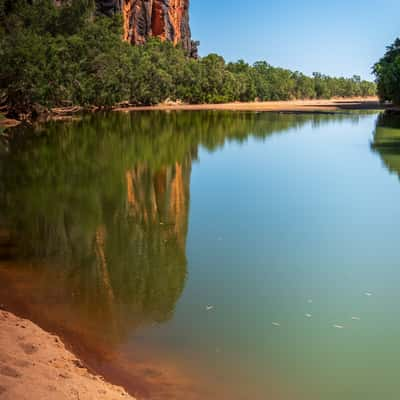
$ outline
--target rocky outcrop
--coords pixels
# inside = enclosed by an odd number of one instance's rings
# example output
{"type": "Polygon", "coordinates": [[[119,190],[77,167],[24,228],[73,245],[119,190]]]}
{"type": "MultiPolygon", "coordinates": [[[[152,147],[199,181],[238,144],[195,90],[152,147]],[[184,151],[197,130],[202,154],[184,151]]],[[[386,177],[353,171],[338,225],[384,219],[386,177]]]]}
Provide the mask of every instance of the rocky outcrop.
{"type": "Polygon", "coordinates": [[[118,12],[122,12],[124,24],[124,40],[134,44],[144,44],[149,37],[158,37],[164,40],[170,41],[176,44],[181,44],[188,54],[192,54],[192,47],[191,34],[189,22],[189,0],[96,0],[97,11],[107,15],[111,15],[118,12]]]}

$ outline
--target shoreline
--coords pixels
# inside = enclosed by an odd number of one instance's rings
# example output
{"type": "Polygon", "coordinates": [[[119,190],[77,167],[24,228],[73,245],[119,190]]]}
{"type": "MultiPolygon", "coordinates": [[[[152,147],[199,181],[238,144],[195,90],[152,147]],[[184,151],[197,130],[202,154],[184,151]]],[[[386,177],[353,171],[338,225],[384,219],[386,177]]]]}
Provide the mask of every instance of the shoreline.
{"type": "Polygon", "coordinates": [[[22,122],[17,120],[6,118],[8,117],[1,118],[1,116],[5,116],[2,114],[0,114],[0,128],[7,129],[7,128],[11,128],[17,126],[22,122]]]}
{"type": "MultiPolygon", "coordinates": [[[[2,268],[8,261],[0,262],[0,292],[1,296],[0,309],[0,368],[5,347],[1,339],[1,334],[7,335],[11,343],[16,341],[17,335],[13,336],[13,331],[8,331],[1,317],[2,311],[16,318],[27,322],[47,335],[42,341],[52,343],[53,337],[57,337],[68,353],[72,354],[74,358],[78,359],[90,376],[99,378],[108,384],[124,390],[126,394],[125,399],[136,400],[139,392],[147,392],[140,381],[133,379],[124,368],[114,368],[108,362],[113,358],[113,354],[103,347],[102,343],[93,343],[90,338],[54,320],[51,313],[41,312],[40,305],[31,297],[27,303],[25,297],[26,293],[22,291],[21,294],[13,294],[20,291],[15,285],[15,281],[2,268]]],[[[14,259],[12,241],[6,247],[5,258],[14,259]]],[[[0,228],[0,247],[3,239],[9,239],[8,232],[2,232],[0,228]]],[[[62,400],[76,400],[77,396],[69,398],[62,398],[62,400]]],[[[42,397],[29,397],[33,400],[42,400],[42,397]]],[[[0,387],[2,387],[2,377],[0,373],[0,387]]],[[[86,399],[91,400],[93,398],[81,397],[80,400],[86,399]]],[[[103,400],[118,400],[114,398],[107,398],[103,400]]],[[[49,398],[43,400],[53,400],[53,396],[49,398]]],[[[0,399],[3,399],[0,389],[0,399]]],[[[9,400],[15,400],[11,396],[9,400]]],[[[23,333],[27,333],[26,328],[23,333]]],[[[98,400],[95,396],[93,400],[98,400]]]]}
{"type": "MultiPolygon", "coordinates": [[[[183,371],[176,367],[172,360],[160,363],[158,352],[150,353],[150,359],[141,358],[140,353],[136,355],[134,361],[126,358],[112,343],[93,337],[88,331],[80,329],[79,325],[70,326],[67,320],[59,321],[55,316],[60,310],[56,307],[50,307],[46,310],[42,310],[42,302],[28,295],[32,289],[27,282],[23,281],[21,286],[15,285],[20,278],[14,279],[13,274],[8,274],[0,261],[0,312],[4,310],[18,318],[25,320],[42,330],[51,337],[56,336],[65,347],[75,358],[80,360],[91,376],[98,376],[110,385],[122,388],[127,394],[125,398],[135,400],[146,398],[157,400],[175,398],[174,394],[192,393],[194,385],[199,383],[198,379],[194,380],[183,371]]],[[[1,341],[1,333],[7,334],[11,341],[16,339],[12,332],[7,331],[0,318],[0,366],[1,368],[2,350],[4,346],[1,341]]],[[[7,251],[11,260],[13,259],[13,249],[11,246],[7,251]]],[[[99,397],[105,400],[117,400],[119,397],[99,397]]],[[[205,396],[195,396],[187,399],[197,400],[205,396]]],[[[42,400],[43,397],[30,397],[29,400],[42,400]]],[[[62,400],[76,400],[77,396],[69,398],[62,398],[62,400]]],[[[92,400],[92,398],[81,397],[80,400],[92,400]]],[[[2,385],[2,377],[0,373],[0,388],[2,385]]],[[[50,397],[43,400],[53,400],[55,397],[50,397]]],[[[15,400],[12,397],[3,400],[15,400]]],[[[0,245],[2,233],[0,229],[0,245]]],[[[200,389],[207,388],[203,384],[200,389]]],[[[5,261],[5,265],[11,261],[5,261]]],[[[30,276],[27,281],[31,281],[30,276]]],[[[95,396],[94,400],[99,400],[95,396]]]]}
{"type": "MultiPolygon", "coordinates": [[[[332,113],[354,111],[391,110],[397,111],[400,109],[394,106],[381,104],[378,97],[335,98],[324,100],[300,100],[278,101],[254,102],[240,102],[216,104],[190,104],[166,103],[150,106],[115,106],[108,109],[109,111],[126,113],[140,111],[221,111],[268,112],[291,113],[325,113],[330,114],[332,113]]],[[[81,114],[85,112],[91,112],[104,111],[104,109],[93,107],[86,109],[78,106],[74,107],[54,108],[39,116],[38,120],[48,120],[69,121],[77,118],[81,114]]],[[[23,120],[8,119],[5,115],[0,113],[0,128],[6,129],[17,126],[23,122],[23,120]]]]}
{"type": "Polygon", "coordinates": [[[241,102],[217,104],[163,104],[151,106],[119,107],[113,108],[113,111],[122,112],[147,111],[242,111],[265,112],[298,113],[328,113],[344,111],[381,110],[390,108],[380,103],[378,97],[369,97],[367,98],[335,98],[327,100],[302,100],[280,101],[254,102],[239,103],[241,102]]]}
{"type": "Polygon", "coordinates": [[[29,320],[21,318],[12,313],[0,309],[0,398],[6,400],[23,399],[60,400],[95,400],[100,398],[106,400],[128,399],[136,400],[127,393],[125,389],[107,382],[101,376],[91,373],[80,359],[68,350],[60,338],[47,332],[29,320]]]}

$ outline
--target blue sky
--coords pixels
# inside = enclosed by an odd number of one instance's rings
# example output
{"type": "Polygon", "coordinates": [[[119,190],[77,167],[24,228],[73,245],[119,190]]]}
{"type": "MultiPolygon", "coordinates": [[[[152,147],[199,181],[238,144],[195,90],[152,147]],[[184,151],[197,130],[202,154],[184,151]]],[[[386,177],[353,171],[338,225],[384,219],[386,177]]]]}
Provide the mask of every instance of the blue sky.
{"type": "Polygon", "coordinates": [[[301,71],[308,74],[317,71],[332,75],[349,76],[357,74],[367,79],[373,79],[369,69],[383,54],[386,46],[393,42],[396,37],[400,35],[400,0],[334,0],[328,1],[304,0],[191,0],[191,22],[193,38],[201,42],[200,54],[205,55],[212,52],[220,53],[228,61],[242,58],[251,63],[257,60],[267,60],[270,64],[301,71]]]}

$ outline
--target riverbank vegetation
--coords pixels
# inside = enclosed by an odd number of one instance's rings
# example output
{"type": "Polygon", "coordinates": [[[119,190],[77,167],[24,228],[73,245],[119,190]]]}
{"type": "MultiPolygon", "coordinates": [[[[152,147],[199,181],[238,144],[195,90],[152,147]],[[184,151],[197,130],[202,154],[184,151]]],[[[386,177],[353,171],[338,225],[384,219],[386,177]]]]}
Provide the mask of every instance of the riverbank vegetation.
{"type": "Polygon", "coordinates": [[[377,79],[377,85],[379,97],[383,101],[390,101],[397,105],[400,105],[400,38],[397,38],[393,44],[387,47],[387,50],[384,56],[375,65],[373,69],[377,79]]]}
{"type": "Polygon", "coordinates": [[[220,55],[212,54],[197,60],[188,58],[182,50],[168,43],[153,39],[143,46],[132,46],[122,41],[121,22],[118,17],[112,18],[95,15],[91,0],[74,0],[62,7],[55,7],[52,0],[38,0],[34,2],[0,0],[0,102],[7,105],[11,116],[33,115],[47,108],[74,105],[85,106],[108,107],[124,102],[136,105],[153,105],[168,100],[189,103],[219,103],[236,101],[308,99],[320,98],[366,96],[376,95],[375,83],[361,80],[357,75],[350,79],[329,77],[316,72],[311,78],[301,73],[274,67],[263,61],[250,65],[243,61],[228,64],[220,55]]]}

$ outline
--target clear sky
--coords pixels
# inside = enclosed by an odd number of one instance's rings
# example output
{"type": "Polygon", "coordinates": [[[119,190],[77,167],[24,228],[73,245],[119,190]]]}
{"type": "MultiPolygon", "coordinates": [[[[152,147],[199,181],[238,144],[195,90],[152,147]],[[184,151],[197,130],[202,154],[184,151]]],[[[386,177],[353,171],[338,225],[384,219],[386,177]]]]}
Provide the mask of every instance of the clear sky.
{"type": "Polygon", "coordinates": [[[328,1],[306,0],[191,0],[191,23],[193,38],[201,42],[200,54],[205,55],[214,52],[224,56],[226,60],[231,61],[242,58],[251,63],[257,60],[267,60],[270,64],[301,71],[307,74],[317,71],[331,75],[350,76],[356,74],[372,80],[371,67],[383,54],[387,45],[391,44],[400,33],[400,0],[332,0],[328,1]]]}

